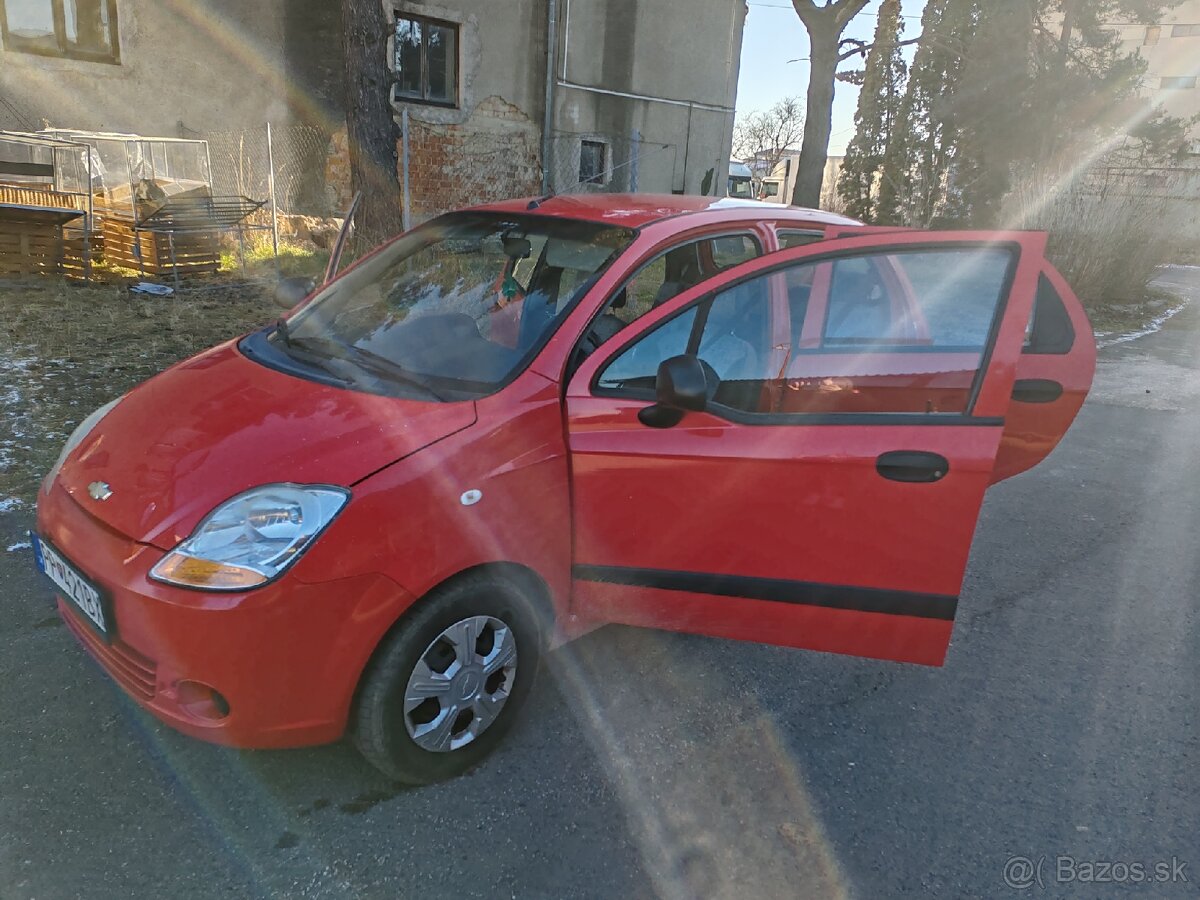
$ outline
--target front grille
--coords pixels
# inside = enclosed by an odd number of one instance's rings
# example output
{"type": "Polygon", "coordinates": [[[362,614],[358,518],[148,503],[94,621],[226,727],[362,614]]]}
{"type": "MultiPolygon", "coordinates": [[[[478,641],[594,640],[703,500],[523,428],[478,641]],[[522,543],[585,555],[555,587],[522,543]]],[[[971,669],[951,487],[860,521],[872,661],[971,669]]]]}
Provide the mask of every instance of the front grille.
{"type": "Polygon", "coordinates": [[[125,689],[136,697],[148,701],[153,699],[156,693],[156,663],[116,639],[110,644],[105,643],[86,625],[82,623],[60,597],[59,602],[60,614],[68,627],[78,640],[125,689]]]}

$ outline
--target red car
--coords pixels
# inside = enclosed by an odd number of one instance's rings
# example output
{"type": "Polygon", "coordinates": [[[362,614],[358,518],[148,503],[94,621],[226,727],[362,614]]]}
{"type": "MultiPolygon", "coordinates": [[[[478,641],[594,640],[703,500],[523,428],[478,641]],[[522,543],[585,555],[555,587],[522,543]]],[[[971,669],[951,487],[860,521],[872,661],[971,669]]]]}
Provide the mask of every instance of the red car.
{"type": "Polygon", "coordinates": [[[280,322],[177,364],[89,417],[70,439],[39,495],[36,549],[72,633],[131,696],[165,722],[195,737],[242,747],[284,747],[333,741],[349,730],[369,760],[395,778],[422,783],[463,771],[496,745],[531,686],[543,648],[613,622],[930,665],[944,662],[977,515],[987,486],[1037,464],[1064,435],[1090,389],[1096,345],[1080,302],[1044,257],[1045,235],[872,229],[835,215],[746,201],[647,195],[590,195],[508,202],[442,216],[393,241],[318,291],[280,322]]]}

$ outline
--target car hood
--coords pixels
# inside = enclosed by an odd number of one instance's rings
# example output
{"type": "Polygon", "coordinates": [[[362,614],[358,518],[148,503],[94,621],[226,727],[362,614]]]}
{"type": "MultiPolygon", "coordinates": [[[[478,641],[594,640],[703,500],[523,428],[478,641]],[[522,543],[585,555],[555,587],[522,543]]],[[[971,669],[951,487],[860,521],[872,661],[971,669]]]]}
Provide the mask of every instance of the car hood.
{"type": "Polygon", "coordinates": [[[169,550],[182,540],[215,505],[253,486],[282,482],[349,486],[376,471],[471,424],[477,418],[473,402],[435,403],[381,396],[323,385],[267,368],[244,357],[231,342],[190,359],[138,386],[110,411],[64,462],[57,481],[89,512],[122,535],[169,550]],[[91,498],[88,485],[105,482],[112,493],[105,501],[91,498]]]}

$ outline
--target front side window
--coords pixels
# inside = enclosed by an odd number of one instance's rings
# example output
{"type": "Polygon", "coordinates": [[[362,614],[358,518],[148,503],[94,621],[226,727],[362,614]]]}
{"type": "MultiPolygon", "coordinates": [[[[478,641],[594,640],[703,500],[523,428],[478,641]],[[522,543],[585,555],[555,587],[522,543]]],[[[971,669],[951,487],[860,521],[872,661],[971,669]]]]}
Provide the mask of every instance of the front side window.
{"type": "Polygon", "coordinates": [[[119,62],[116,0],[0,0],[0,22],[3,26],[3,42],[6,50],[103,62],[119,62]]]}
{"type": "Polygon", "coordinates": [[[308,366],[316,380],[333,378],[365,391],[416,395],[422,399],[450,399],[492,393],[524,367],[598,275],[634,239],[632,230],[593,223],[532,216],[461,212],[440,217],[405,236],[328,287],[269,338],[275,352],[291,357],[293,366],[308,366]]]}
{"type": "Polygon", "coordinates": [[[583,342],[584,352],[588,353],[642,316],[723,269],[761,255],[762,251],[758,240],[750,234],[732,234],[693,239],[659,253],[638,268],[612,296],[583,342]]]}
{"type": "Polygon", "coordinates": [[[756,278],[731,288],[688,308],[630,346],[603,369],[596,383],[601,390],[649,399],[653,397],[658,368],[661,362],[674,356],[688,354],[697,356],[705,366],[712,383],[712,403],[729,409],[747,412],[771,412],[771,380],[778,377],[778,369],[773,373],[769,284],[766,278],[756,278]]]}
{"type": "Polygon", "coordinates": [[[453,105],[457,103],[458,61],[458,29],[455,25],[417,17],[397,15],[395,24],[393,68],[396,80],[394,88],[395,99],[422,102],[439,105],[453,105]]]}

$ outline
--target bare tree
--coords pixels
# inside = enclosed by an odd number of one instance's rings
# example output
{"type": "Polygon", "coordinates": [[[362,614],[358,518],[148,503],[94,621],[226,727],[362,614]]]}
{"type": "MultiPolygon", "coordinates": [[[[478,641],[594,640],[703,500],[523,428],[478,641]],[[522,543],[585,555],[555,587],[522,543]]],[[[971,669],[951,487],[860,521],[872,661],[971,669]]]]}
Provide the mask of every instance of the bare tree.
{"type": "Polygon", "coordinates": [[[869,0],[828,0],[821,6],[814,0],[792,0],[796,12],[808,32],[810,44],[810,75],[807,96],[807,112],[797,178],[791,203],[799,206],[816,207],[819,203],[832,126],[832,109],[837,68],[840,62],[861,52],[861,47],[844,53],[841,44],[841,36],[849,23],[866,5],[869,0]]]}
{"type": "Polygon", "coordinates": [[[388,24],[380,0],[342,0],[349,153],[353,191],[362,191],[363,199],[356,220],[356,238],[361,248],[371,247],[399,233],[403,228],[396,154],[397,132],[390,101],[391,74],[387,64],[388,24]]]}
{"type": "Polygon", "coordinates": [[[804,125],[803,105],[798,97],[787,97],[778,101],[768,110],[751,112],[739,118],[735,126],[733,138],[734,155],[749,165],[756,179],[773,171],[788,150],[793,148],[802,137],[804,125]]]}

